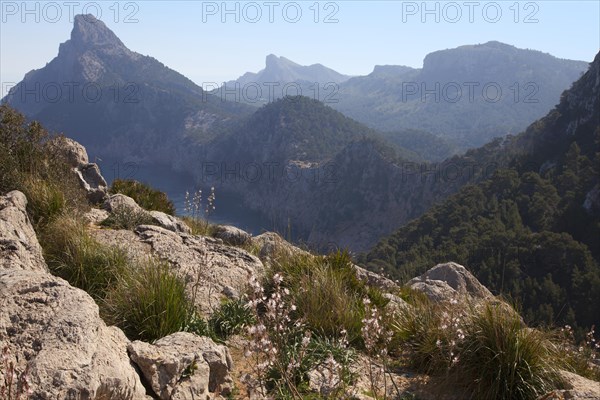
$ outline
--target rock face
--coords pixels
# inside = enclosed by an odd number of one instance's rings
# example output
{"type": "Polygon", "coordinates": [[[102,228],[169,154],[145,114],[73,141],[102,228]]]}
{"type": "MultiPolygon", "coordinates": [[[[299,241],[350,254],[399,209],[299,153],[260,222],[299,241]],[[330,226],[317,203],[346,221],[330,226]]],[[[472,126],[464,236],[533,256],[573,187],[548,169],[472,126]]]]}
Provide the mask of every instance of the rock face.
{"type": "Polygon", "coordinates": [[[407,285],[413,289],[422,292],[433,301],[447,301],[461,297],[466,297],[477,300],[482,299],[491,299],[493,296],[490,291],[486,288],[463,266],[453,262],[439,264],[429,270],[422,275],[409,281],[407,285]]]}
{"type": "MultiPolygon", "coordinates": [[[[7,346],[14,360],[18,373],[22,373],[27,367],[33,399],[97,399],[132,400],[145,398],[145,391],[134,368],[131,364],[126,349],[128,341],[120,329],[106,326],[99,316],[98,307],[89,295],[83,291],[72,287],[65,281],[49,274],[36,236],[25,211],[27,200],[22,193],[14,191],[0,198],[0,311],[0,346],[7,346]]],[[[3,371],[0,371],[0,382],[4,382],[3,371]]]]}
{"type": "Polygon", "coordinates": [[[17,356],[17,369],[22,372],[28,363],[32,397],[41,399],[74,398],[145,399],[145,391],[128,357],[126,348],[128,341],[123,332],[116,328],[106,326],[99,316],[97,306],[88,294],[81,290],[72,287],[65,281],[45,273],[14,269],[0,271],[0,296],[2,307],[0,318],[0,343],[8,346],[12,354],[17,356]]]}
{"type": "Polygon", "coordinates": [[[47,268],[42,255],[42,250],[26,212],[27,200],[24,194],[18,191],[13,191],[4,196],[0,196],[0,270],[5,269],[17,269],[46,272],[47,268]]]}
{"type": "Polygon", "coordinates": [[[210,338],[202,337],[189,333],[179,332],[160,339],[153,345],[138,341],[131,343],[128,347],[132,360],[138,367],[154,393],[159,398],[165,400],[173,400],[214,399],[222,395],[226,396],[230,394],[233,387],[233,381],[230,374],[233,365],[227,347],[214,343],[210,338]]]}
{"type": "Polygon", "coordinates": [[[103,208],[110,212],[114,212],[120,210],[125,210],[131,213],[146,213],[146,211],[137,204],[134,199],[128,196],[121,194],[115,194],[108,197],[104,203],[103,208]]]}

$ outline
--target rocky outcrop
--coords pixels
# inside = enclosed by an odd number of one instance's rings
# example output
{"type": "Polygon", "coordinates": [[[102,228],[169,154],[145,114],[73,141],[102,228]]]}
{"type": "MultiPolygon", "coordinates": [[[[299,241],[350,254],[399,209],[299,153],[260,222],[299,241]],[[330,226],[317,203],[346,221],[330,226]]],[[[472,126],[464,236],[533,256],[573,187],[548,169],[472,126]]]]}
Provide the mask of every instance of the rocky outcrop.
{"type": "Polygon", "coordinates": [[[164,400],[213,399],[231,394],[233,387],[233,381],[230,375],[233,364],[227,347],[214,343],[210,338],[202,337],[189,333],[179,332],[163,338],[152,344],[136,341],[127,346],[132,360],[137,365],[149,386],[157,397],[164,400]]]}
{"type": "Polygon", "coordinates": [[[13,191],[4,196],[0,196],[0,271],[3,269],[17,269],[46,272],[47,268],[42,255],[42,250],[34,230],[31,224],[26,210],[27,200],[24,194],[18,191],[13,191]]]}
{"type": "Polygon", "coordinates": [[[128,213],[137,214],[148,213],[144,209],[137,204],[135,200],[128,196],[121,194],[114,194],[109,196],[103,204],[103,208],[109,212],[112,213],[120,211],[124,211],[128,213]]]}
{"type": "Polygon", "coordinates": [[[67,162],[71,167],[81,185],[87,193],[87,197],[89,201],[95,204],[103,203],[107,196],[107,182],[101,174],[98,165],[94,163],[90,163],[87,152],[84,146],[74,140],[61,136],[53,139],[50,143],[51,149],[64,157],[67,162]]]}
{"type": "Polygon", "coordinates": [[[434,301],[448,301],[454,299],[468,297],[466,298],[477,300],[494,298],[491,292],[485,287],[463,266],[453,262],[439,264],[429,270],[420,276],[412,279],[406,284],[413,289],[423,293],[429,298],[434,301]]]}

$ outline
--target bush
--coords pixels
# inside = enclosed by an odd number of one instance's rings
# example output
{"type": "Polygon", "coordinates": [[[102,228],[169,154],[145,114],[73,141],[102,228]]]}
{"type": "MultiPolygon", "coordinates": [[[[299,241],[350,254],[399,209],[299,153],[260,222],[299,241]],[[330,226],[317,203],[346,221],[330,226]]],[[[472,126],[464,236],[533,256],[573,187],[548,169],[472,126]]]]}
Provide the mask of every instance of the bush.
{"type": "Polygon", "coordinates": [[[501,305],[488,304],[476,310],[466,327],[465,338],[460,347],[459,357],[454,374],[465,387],[466,391],[479,399],[536,399],[561,385],[561,380],[558,372],[559,364],[556,346],[540,331],[523,327],[520,317],[517,313],[501,305]]]}
{"type": "Polygon", "coordinates": [[[14,190],[22,191],[28,198],[28,212],[34,226],[38,230],[50,222],[66,208],[84,210],[88,207],[84,192],[63,155],[52,146],[48,144],[51,137],[38,122],[34,122],[27,124],[23,115],[5,105],[0,105],[0,193],[4,193],[14,190]]]}
{"type": "Polygon", "coordinates": [[[111,212],[108,218],[101,222],[100,226],[108,227],[114,229],[121,229],[132,230],[141,225],[153,224],[153,219],[151,215],[144,210],[137,210],[124,207],[119,207],[111,212]]]}
{"type": "Polygon", "coordinates": [[[116,179],[112,184],[110,190],[111,193],[115,194],[119,193],[130,197],[134,199],[138,205],[147,210],[154,210],[163,212],[170,215],[174,215],[176,211],[173,203],[164,192],[159,191],[144,183],[133,180],[128,180],[116,179]]]}
{"type": "Polygon", "coordinates": [[[108,289],[116,283],[120,277],[127,273],[129,266],[129,260],[125,251],[120,249],[107,246],[99,243],[91,237],[86,230],[84,222],[73,217],[63,216],[57,218],[44,229],[40,237],[46,260],[51,271],[66,280],[72,285],[86,291],[97,300],[102,299],[108,289]]]}
{"type": "MultiPolygon", "coordinates": [[[[280,273],[284,278],[284,285],[291,291],[294,304],[297,308],[297,317],[303,319],[311,330],[316,334],[328,337],[338,337],[340,330],[346,330],[350,343],[360,347],[362,340],[361,335],[362,319],[365,317],[363,299],[368,298],[376,307],[383,309],[387,302],[379,290],[368,286],[358,278],[348,252],[337,252],[326,256],[314,256],[302,253],[296,254],[282,254],[276,257],[272,267],[274,273],[280,273]]],[[[270,284],[268,280],[265,284],[268,293],[270,284]]]]}
{"type": "Polygon", "coordinates": [[[117,281],[115,287],[109,291],[101,308],[105,320],[120,327],[131,340],[142,340],[150,342],[184,329],[188,325],[193,314],[193,305],[186,295],[184,281],[171,272],[169,263],[153,259],[149,259],[144,263],[131,269],[117,281]]]}
{"type": "Polygon", "coordinates": [[[220,306],[211,316],[208,322],[211,331],[220,339],[225,340],[230,336],[242,332],[242,330],[256,322],[253,311],[243,300],[239,299],[240,300],[229,300],[224,302],[220,306]]]}
{"type": "Polygon", "coordinates": [[[185,216],[181,218],[188,226],[190,228],[193,235],[211,236],[215,233],[214,225],[212,225],[206,220],[200,217],[195,217],[185,216]]]}

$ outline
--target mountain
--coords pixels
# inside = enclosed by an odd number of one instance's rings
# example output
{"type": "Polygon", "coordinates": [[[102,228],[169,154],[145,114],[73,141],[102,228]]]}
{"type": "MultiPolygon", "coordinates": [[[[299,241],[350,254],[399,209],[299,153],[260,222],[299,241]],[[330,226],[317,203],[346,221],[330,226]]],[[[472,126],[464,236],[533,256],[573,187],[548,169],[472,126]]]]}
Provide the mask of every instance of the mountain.
{"type": "Polygon", "coordinates": [[[236,80],[228,82],[227,85],[231,86],[237,82],[242,86],[251,83],[276,82],[288,83],[295,82],[307,82],[311,83],[318,82],[329,82],[340,83],[350,78],[350,77],[337,72],[320,64],[315,64],[308,66],[302,66],[284,57],[278,57],[270,53],[266,58],[264,69],[256,73],[248,72],[236,80]]]}
{"type": "Polygon", "coordinates": [[[597,306],[600,302],[600,180],[600,52],[588,70],[560,99],[560,103],[543,118],[530,125],[523,133],[505,140],[497,158],[506,166],[498,169],[487,179],[475,185],[468,186],[378,243],[373,249],[360,258],[370,269],[383,270],[402,281],[424,270],[435,260],[452,259],[469,266],[481,282],[494,291],[514,299],[522,307],[527,320],[543,324],[555,323],[586,327],[600,323],[597,306]]]}
{"type": "Polygon", "coordinates": [[[232,99],[235,92],[237,101],[255,106],[259,106],[286,96],[294,96],[301,95],[320,100],[329,96],[333,98],[337,93],[338,85],[350,78],[320,64],[315,64],[308,66],[302,66],[284,57],[279,57],[271,54],[266,57],[265,68],[257,73],[248,72],[237,79],[225,83],[222,87],[211,92],[224,99],[232,99]]]}
{"type": "Polygon", "coordinates": [[[338,102],[330,105],[349,116],[374,128],[387,131],[406,129],[424,130],[452,141],[463,149],[478,147],[496,137],[520,132],[530,123],[546,114],[557,102],[561,93],[587,69],[587,63],[581,61],[563,60],[538,51],[520,49],[497,41],[482,44],[463,46],[453,49],[437,51],[426,56],[421,69],[398,66],[379,66],[369,75],[350,79],[339,86],[338,102]]]}
{"type": "Polygon", "coordinates": [[[241,116],[249,114],[251,109],[239,103],[224,102],[205,92],[190,80],[154,59],[129,50],[117,36],[101,21],[90,15],[76,15],[70,40],[60,45],[58,55],[43,68],[29,72],[19,84],[12,89],[3,101],[22,112],[28,117],[42,122],[50,129],[62,132],[85,145],[92,154],[117,158],[132,158],[149,162],[168,163],[197,136],[225,129],[241,116]]]}

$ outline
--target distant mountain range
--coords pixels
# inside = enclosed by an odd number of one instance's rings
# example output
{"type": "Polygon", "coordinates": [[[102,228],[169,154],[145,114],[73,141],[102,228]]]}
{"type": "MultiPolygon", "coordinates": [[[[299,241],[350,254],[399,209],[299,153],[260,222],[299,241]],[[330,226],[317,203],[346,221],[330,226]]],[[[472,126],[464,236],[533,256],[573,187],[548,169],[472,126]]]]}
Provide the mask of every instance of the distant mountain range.
{"type": "MultiPolygon", "coordinates": [[[[430,105],[416,100],[410,103],[425,130],[437,122],[449,126],[446,136],[400,127],[391,132],[378,132],[329,107],[341,108],[345,102],[327,104],[301,96],[285,97],[257,109],[238,101],[224,101],[217,92],[208,93],[183,76],[154,59],[131,51],[100,21],[89,15],[78,15],[70,39],[60,46],[58,56],[43,68],[31,72],[2,100],[49,128],[72,137],[85,145],[93,156],[132,160],[176,169],[193,175],[198,184],[216,186],[218,191],[230,191],[240,196],[245,205],[267,215],[278,228],[292,229],[295,237],[320,247],[330,243],[355,250],[366,250],[382,236],[390,233],[469,183],[476,183],[508,160],[499,158],[506,140],[498,140],[463,155],[450,157],[461,148],[453,143],[460,137],[453,128],[460,121],[477,133],[476,116],[481,125],[488,114],[493,122],[494,105],[478,104],[479,109],[459,104],[452,113],[439,104],[430,105]],[[425,161],[445,159],[442,163],[430,164],[425,161]]],[[[378,67],[367,77],[349,79],[320,65],[303,67],[282,58],[268,56],[266,70],[243,79],[335,79],[339,80],[340,100],[347,93],[365,93],[365,101],[390,101],[402,79],[433,76],[448,79],[487,79],[504,71],[498,62],[509,62],[496,54],[515,53],[503,83],[512,79],[539,79],[549,84],[549,76],[555,76],[556,97],[546,102],[558,102],[561,78],[566,88],[570,83],[558,66],[574,62],[557,60],[550,56],[494,43],[445,51],[429,57],[423,70],[392,66],[378,67]],[[467,63],[472,54],[483,54],[467,63]],[[550,66],[543,71],[545,59],[550,66]]],[[[512,111],[508,107],[501,122],[510,121],[531,111],[512,111]]],[[[387,110],[393,115],[403,115],[404,102],[387,110]]],[[[382,107],[373,105],[374,121],[381,117],[382,107]]],[[[367,110],[370,106],[361,103],[358,107],[367,110]]]]}
{"type": "Polygon", "coordinates": [[[587,62],[560,59],[538,51],[521,49],[502,43],[492,41],[484,44],[463,46],[453,49],[437,51],[425,57],[422,70],[403,66],[376,66],[370,75],[349,78],[321,65],[302,67],[282,57],[268,56],[265,69],[256,74],[248,73],[237,80],[228,82],[227,89],[234,89],[236,82],[240,87],[239,101],[258,106],[287,94],[297,94],[298,89],[305,96],[317,98],[346,115],[375,129],[390,132],[412,129],[429,132],[444,139],[458,150],[481,146],[493,138],[522,131],[532,121],[541,117],[555,105],[561,93],[587,69],[587,62]],[[265,82],[276,82],[280,85],[270,92],[265,82]],[[256,87],[260,87],[262,96],[256,97],[256,87]]]}

